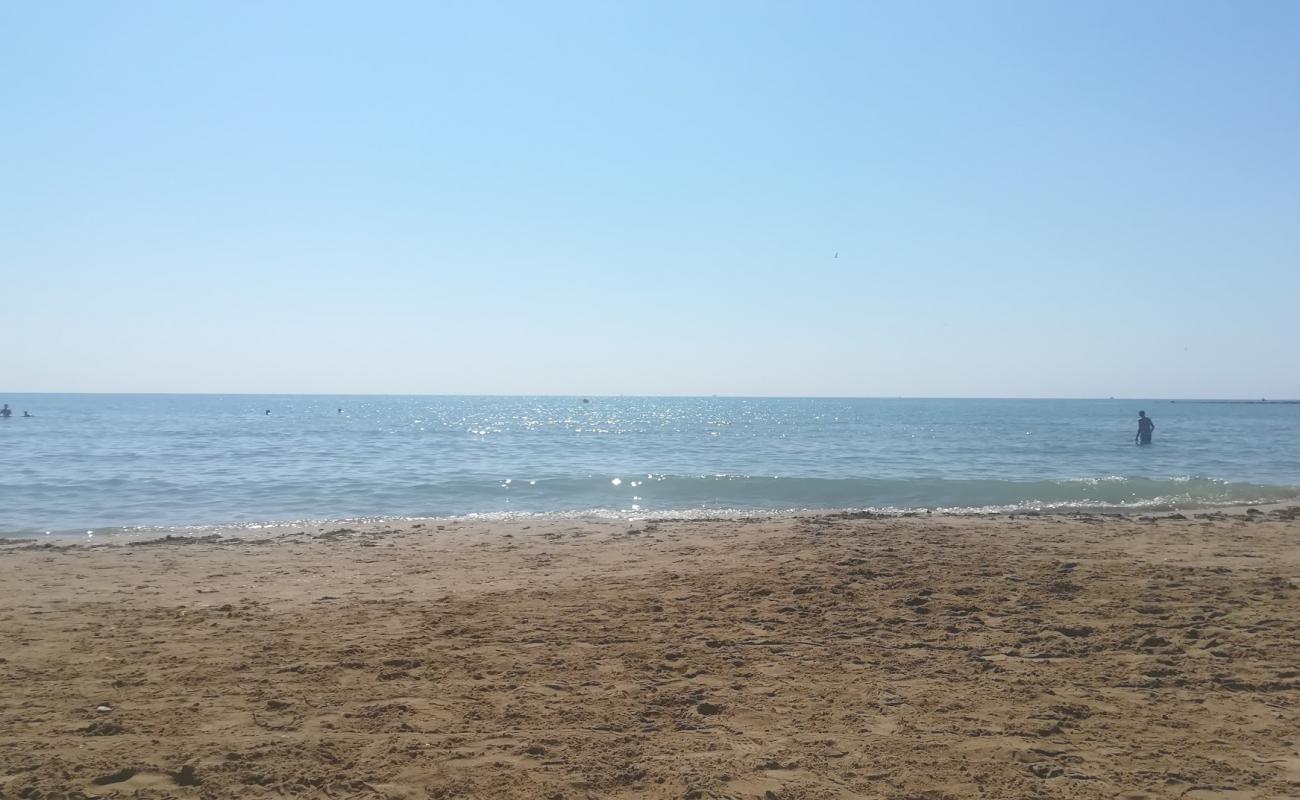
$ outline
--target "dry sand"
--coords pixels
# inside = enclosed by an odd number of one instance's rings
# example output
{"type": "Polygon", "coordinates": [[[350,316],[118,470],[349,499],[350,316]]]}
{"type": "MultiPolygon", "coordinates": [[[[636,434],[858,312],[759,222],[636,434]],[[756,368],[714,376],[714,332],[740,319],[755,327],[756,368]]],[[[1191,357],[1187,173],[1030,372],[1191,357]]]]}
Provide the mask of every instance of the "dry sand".
{"type": "Polygon", "coordinates": [[[1239,798],[1300,796],[1300,509],[1158,518],[1055,517],[917,518],[818,517],[727,521],[432,523],[391,531],[357,531],[100,547],[17,544],[0,549],[0,798],[106,797],[537,798],[943,798],[954,797],[1239,798]]]}

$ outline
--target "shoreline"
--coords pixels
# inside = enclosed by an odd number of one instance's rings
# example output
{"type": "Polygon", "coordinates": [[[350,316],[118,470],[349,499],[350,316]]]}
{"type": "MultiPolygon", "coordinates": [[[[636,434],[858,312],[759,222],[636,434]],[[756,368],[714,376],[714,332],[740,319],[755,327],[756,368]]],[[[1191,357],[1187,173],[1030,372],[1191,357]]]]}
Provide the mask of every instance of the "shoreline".
{"type": "Polygon", "coordinates": [[[124,547],[40,542],[0,547],[0,764],[0,796],[476,798],[863,799],[1067,796],[1074,798],[1267,798],[1300,794],[1300,547],[1300,507],[1177,515],[819,516],[717,520],[414,522],[401,529],[339,529],[266,538],[161,538],[124,547]]]}
{"type": "Polygon", "coordinates": [[[16,533],[0,535],[0,547],[44,542],[75,543],[90,547],[149,543],[159,539],[272,539],[295,534],[318,536],[341,528],[361,532],[399,532],[432,526],[467,523],[489,525],[568,523],[579,524],[688,522],[693,523],[820,518],[928,519],[1090,517],[1121,519],[1180,515],[1214,519],[1214,515],[1244,515],[1253,510],[1266,514],[1300,508],[1294,500],[1277,502],[1161,508],[1070,508],[1003,510],[934,508],[905,509],[847,508],[768,510],[725,509],[714,512],[695,509],[669,510],[661,513],[621,512],[606,510],[563,512],[495,512],[442,516],[361,517],[296,521],[178,525],[141,525],[94,529],[92,538],[81,532],[16,533]]]}

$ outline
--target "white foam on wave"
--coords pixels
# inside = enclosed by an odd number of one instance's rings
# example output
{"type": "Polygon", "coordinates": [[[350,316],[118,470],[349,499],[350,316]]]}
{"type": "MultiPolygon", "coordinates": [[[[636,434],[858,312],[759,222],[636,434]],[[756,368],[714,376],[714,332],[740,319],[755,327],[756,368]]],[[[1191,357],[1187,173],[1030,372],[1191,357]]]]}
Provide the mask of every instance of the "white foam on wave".
{"type": "MultiPolygon", "coordinates": [[[[1039,513],[1169,511],[1300,502],[1300,487],[1247,484],[1197,476],[1174,476],[1156,479],[1113,475],[1023,482],[995,480],[924,480],[784,478],[725,475],[680,478],[657,474],[655,484],[668,489],[650,498],[641,481],[622,481],[629,491],[606,504],[567,509],[497,509],[445,515],[386,515],[314,518],[211,524],[104,527],[91,530],[95,542],[124,543],[166,536],[195,537],[215,534],[245,538],[352,528],[372,529],[418,522],[544,520],[632,521],[657,518],[730,519],[741,517],[778,517],[830,513],[867,513],[887,515],[930,513],[961,515],[1035,512],[1039,513]],[[852,502],[870,494],[907,496],[912,502],[852,502]],[[703,483],[730,487],[727,492],[699,491],[703,483]]],[[[581,479],[555,479],[542,484],[563,482],[559,495],[544,500],[563,502],[564,496],[583,497],[589,481],[581,479]]],[[[85,537],[86,529],[52,532],[59,537],[85,537]]],[[[619,489],[609,478],[592,478],[590,484],[619,489]]],[[[21,532],[15,535],[27,539],[40,534],[21,532]]]]}

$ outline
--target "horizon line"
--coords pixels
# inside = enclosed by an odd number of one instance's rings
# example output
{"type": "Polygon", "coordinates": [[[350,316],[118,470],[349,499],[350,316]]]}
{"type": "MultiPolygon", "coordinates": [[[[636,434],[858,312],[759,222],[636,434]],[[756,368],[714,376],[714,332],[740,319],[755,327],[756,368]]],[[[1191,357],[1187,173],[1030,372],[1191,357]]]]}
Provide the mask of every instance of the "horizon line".
{"type": "Polygon", "coordinates": [[[383,397],[476,398],[548,398],[623,399],[628,398],[651,399],[778,399],[801,400],[1077,400],[1173,402],[1211,402],[1265,404],[1300,404],[1300,398],[1212,397],[1064,396],[1040,395],[1034,396],[978,395],[804,395],[692,394],[638,394],[522,393],[421,393],[405,392],[389,393],[355,392],[224,392],[198,391],[192,392],[14,391],[0,394],[0,402],[7,395],[132,396],[217,397],[383,397]]]}

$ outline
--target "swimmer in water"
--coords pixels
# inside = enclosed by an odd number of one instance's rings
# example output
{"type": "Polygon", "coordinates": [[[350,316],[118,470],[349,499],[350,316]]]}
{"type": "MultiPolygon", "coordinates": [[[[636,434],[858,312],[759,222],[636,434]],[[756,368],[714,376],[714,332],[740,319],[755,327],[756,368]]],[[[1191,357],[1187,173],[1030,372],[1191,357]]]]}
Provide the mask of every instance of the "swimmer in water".
{"type": "Polygon", "coordinates": [[[1139,411],[1138,428],[1135,438],[1135,442],[1140,444],[1147,445],[1151,444],[1152,436],[1155,426],[1152,420],[1146,416],[1145,411],[1139,411]]]}

